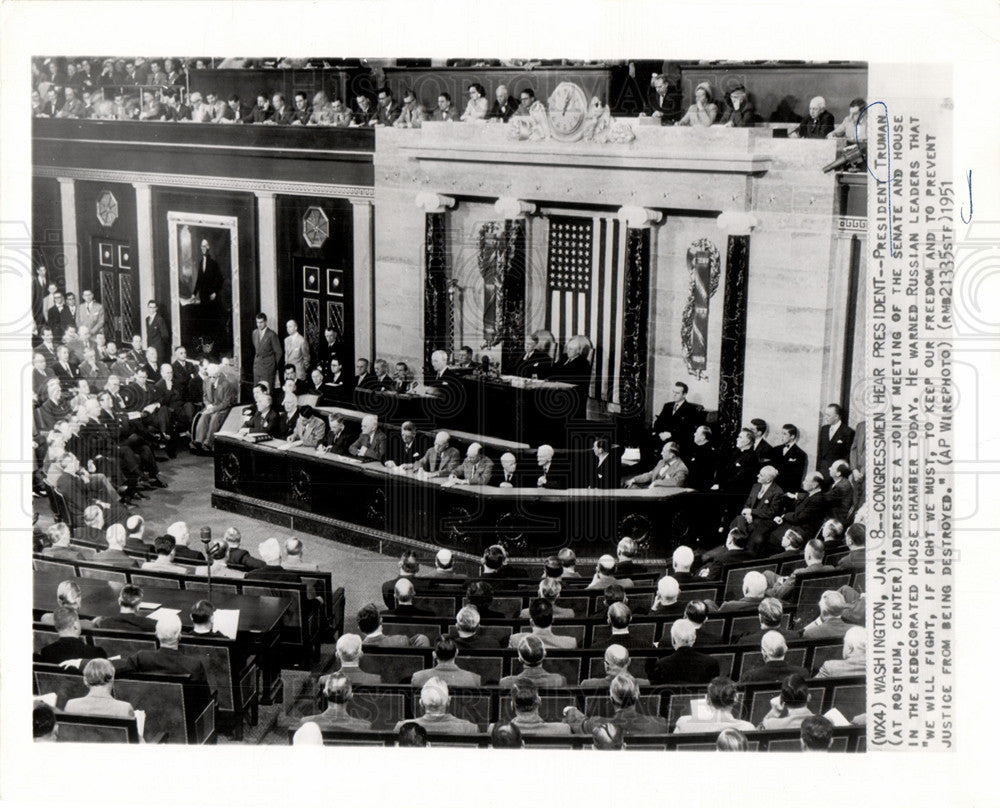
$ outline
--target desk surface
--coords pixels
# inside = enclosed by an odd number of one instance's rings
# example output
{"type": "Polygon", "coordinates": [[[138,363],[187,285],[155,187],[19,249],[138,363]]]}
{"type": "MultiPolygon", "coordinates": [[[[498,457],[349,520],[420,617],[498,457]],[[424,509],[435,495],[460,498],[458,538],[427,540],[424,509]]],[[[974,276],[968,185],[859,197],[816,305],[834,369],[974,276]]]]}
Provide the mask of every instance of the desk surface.
{"type": "MultiPolygon", "coordinates": [[[[214,592],[211,599],[215,608],[239,610],[239,631],[251,634],[267,633],[277,626],[290,605],[289,598],[278,597],[235,595],[214,592]]],[[[74,578],[82,591],[81,617],[88,618],[119,613],[119,607],[117,598],[120,585],[98,579],[74,578]]],[[[144,602],[158,603],[165,607],[180,610],[179,618],[184,626],[191,627],[190,609],[197,601],[207,598],[207,592],[164,588],[142,587],[144,602]]],[[[35,572],[34,577],[33,608],[37,612],[48,612],[54,609],[58,584],[69,576],[57,574],[35,572]]]]}

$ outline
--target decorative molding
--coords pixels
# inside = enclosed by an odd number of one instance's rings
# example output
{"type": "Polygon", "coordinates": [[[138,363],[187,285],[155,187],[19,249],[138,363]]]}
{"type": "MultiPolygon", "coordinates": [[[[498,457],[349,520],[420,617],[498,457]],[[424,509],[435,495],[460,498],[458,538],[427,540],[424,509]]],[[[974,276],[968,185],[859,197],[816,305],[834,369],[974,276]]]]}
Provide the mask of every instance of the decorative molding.
{"type": "Polygon", "coordinates": [[[127,171],[110,169],[96,169],[37,165],[33,167],[33,176],[49,178],[115,182],[173,187],[220,189],[253,193],[266,192],[292,195],[368,199],[374,199],[374,187],[322,183],[288,182],[276,180],[127,171]]]}
{"type": "Polygon", "coordinates": [[[839,232],[856,233],[867,233],[867,217],[861,216],[839,216],[837,219],[837,228],[839,232]]]}
{"type": "Polygon", "coordinates": [[[521,219],[536,212],[537,206],[533,203],[510,197],[502,197],[497,199],[494,205],[496,212],[504,218],[510,220],[521,219]]]}
{"type": "Polygon", "coordinates": [[[636,229],[646,229],[651,227],[652,225],[661,223],[664,218],[662,211],[647,208],[639,206],[622,206],[617,213],[617,218],[629,228],[636,229]]]}
{"type": "Polygon", "coordinates": [[[455,198],[438,194],[433,192],[421,192],[417,194],[415,201],[416,205],[422,209],[425,214],[439,214],[455,206],[456,202],[455,198]]]}
{"type": "Polygon", "coordinates": [[[743,211],[725,211],[718,216],[716,221],[717,227],[721,230],[727,231],[731,235],[749,235],[759,224],[758,220],[753,214],[743,211]]]}
{"type": "Polygon", "coordinates": [[[689,296],[682,315],[681,334],[682,351],[689,373],[698,380],[707,379],[707,368],[709,301],[715,295],[720,281],[721,269],[721,258],[719,250],[711,240],[703,238],[692,243],[688,249],[686,259],[690,277],[689,296]]]}

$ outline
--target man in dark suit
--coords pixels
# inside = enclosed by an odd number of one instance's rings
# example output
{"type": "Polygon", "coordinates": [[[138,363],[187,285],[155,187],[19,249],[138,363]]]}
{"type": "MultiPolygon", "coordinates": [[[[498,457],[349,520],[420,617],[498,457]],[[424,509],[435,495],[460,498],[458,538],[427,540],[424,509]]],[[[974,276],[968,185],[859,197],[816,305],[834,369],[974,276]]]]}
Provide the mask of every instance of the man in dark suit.
{"type": "Polygon", "coordinates": [[[618,674],[609,686],[610,700],[614,711],[612,717],[594,716],[587,718],[575,707],[571,707],[565,712],[563,720],[571,726],[574,732],[591,733],[604,723],[615,724],[626,736],[666,734],[670,728],[666,719],[659,716],[646,715],[638,712],[639,687],[635,679],[629,674],[618,674]]]}
{"type": "Polygon", "coordinates": [[[395,586],[401,580],[408,580],[412,582],[419,571],[420,567],[417,557],[412,551],[403,552],[398,561],[398,575],[394,578],[384,582],[381,587],[383,601],[388,609],[392,610],[396,607],[395,586]]]}
{"type": "Polygon", "coordinates": [[[429,386],[440,387],[456,382],[457,376],[448,366],[448,353],[443,350],[437,350],[432,353],[431,357],[432,373],[427,376],[426,383],[429,386]]]}
{"type": "Polygon", "coordinates": [[[368,358],[358,358],[355,363],[356,369],[356,375],[354,381],[354,390],[377,390],[381,388],[376,374],[371,371],[368,358]]]}
{"type": "Polygon", "coordinates": [[[672,87],[666,76],[654,73],[651,80],[651,86],[647,95],[646,114],[659,119],[661,125],[666,125],[674,122],[681,117],[682,112],[681,105],[681,94],[679,88],[672,87]]]}
{"type": "MultiPolygon", "coordinates": [[[[771,530],[766,542],[769,548],[775,549],[781,546],[781,540],[788,530],[795,529],[804,537],[811,538],[817,534],[827,513],[827,501],[822,488],[824,477],[819,471],[808,474],[803,484],[803,492],[792,497],[786,496],[778,501],[780,513],[771,519],[777,527],[771,530]]],[[[758,552],[762,545],[751,547],[753,552],[758,552]]]]}
{"type": "Polygon", "coordinates": [[[119,593],[118,601],[121,611],[117,614],[96,617],[94,621],[95,626],[104,629],[112,629],[126,631],[134,631],[153,632],[156,627],[156,621],[138,614],[139,606],[143,599],[143,590],[137,586],[126,584],[119,593]]]}
{"type": "Polygon", "coordinates": [[[45,359],[47,368],[51,370],[52,366],[56,364],[57,360],[56,352],[57,348],[55,341],[54,330],[47,325],[42,327],[41,332],[41,343],[35,348],[36,352],[41,354],[45,359]]]}
{"type": "Polygon", "coordinates": [[[865,571],[866,553],[865,547],[866,537],[865,526],[856,522],[845,531],[845,542],[849,551],[847,555],[838,560],[836,566],[838,570],[865,571]]]}
{"type": "Polygon", "coordinates": [[[618,460],[610,452],[610,441],[606,438],[599,438],[594,441],[592,449],[595,460],[589,460],[584,478],[580,487],[599,490],[617,489],[620,485],[618,460]]]}
{"type": "Polygon", "coordinates": [[[833,483],[825,495],[828,514],[831,518],[837,519],[842,525],[847,525],[850,521],[854,511],[856,492],[851,476],[851,468],[848,462],[844,460],[834,460],[828,472],[833,483]]]}
{"type": "Polygon", "coordinates": [[[651,656],[647,661],[646,672],[651,684],[706,684],[719,674],[719,662],[712,657],[694,650],[693,646],[697,638],[697,630],[693,623],[685,619],[675,620],[671,628],[671,643],[674,649],[673,653],[657,660],[651,656]]]}
{"type": "Polygon", "coordinates": [[[459,465],[461,458],[458,449],[450,445],[450,434],[445,431],[440,431],[436,434],[434,443],[416,463],[415,469],[431,477],[448,477],[459,465]]]}
{"type": "Polygon", "coordinates": [[[385,432],[379,428],[378,417],[372,414],[367,414],[361,420],[361,432],[357,439],[351,444],[348,450],[350,455],[368,461],[373,461],[381,463],[385,458],[387,439],[385,432]]]}
{"type": "Polygon", "coordinates": [[[671,439],[685,448],[692,443],[695,429],[701,422],[703,413],[699,408],[687,401],[688,385],[678,380],[673,387],[673,400],[664,404],[659,414],[654,421],[652,429],[654,440],[653,444],[657,450],[664,443],[671,439]]]}
{"type": "Polygon", "coordinates": [[[793,493],[799,491],[808,463],[806,454],[797,444],[799,431],[794,424],[785,424],[782,428],[782,443],[770,452],[768,463],[778,471],[777,484],[784,492],[793,493]]]}
{"type": "Polygon", "coordinates": [[[418,607],[414,605],[415,588],[412,580],[408,578],[400,578],[394,583],[393,591],[395,604],[391,611],[394,616],[402,616],[428,617],[433,616],[433,612],[418,607]]]}
{"type": "Polygon", "coordinates": [[[788,641],[799,638],[799,632],[780,627],[783,621],[783,605],[779,599],[771,597],[766,597],[758,604],[758,613],[760,624],[759,629],[742,634],[735,640],[737,645],[759,646],[765,634],[772,631],[776,631],[788,641]]]}
{"type": "Polygon", "coordinates": [[[487,116],[488,119],[497,119],[506,124],[517,110],[519,104],[517,100],[511,97],[506,84],[501,84],[496,87],[495,96],[496,99],[491,108],[487,116]]]}
{"type": "Polygon", "coordinates": [[[204,660],[198,656],[184,654],[178,650],[182,629],[181,619],[175,614],[166,614],[156,622],[155,633],[160,647],[154,651],[143,650],[127,656],[115,664],[117,672],[138,672],[189,675],[191,683],[202,686],[207,697],[208,675],[204,660]]]}
{"type": "Polygon", "coordinates": [[[71,327],[76,328],[75,317],[66,304],[65,295],[58,290],[53,293],[53,305],[49,309],[47,313],[47,322],[53,333],[53,337],[56,342],[60,342],[67,328],[71,327]]]}
{"type": "Polygon", "coordinates": [[[31,308],[32,314],[36,327],[40,328],[46,323],[47,310],[45,306],[45,299],[48,294],[48,285],[47,270],[45,266],[40,263],[35,269],[32,281],[31,302],[31,308]]]}
{"type": "MultiPolygon", "coordinates": [[[[462,650],[475,649],[484,649],[495,650],[501,648],[501,643],[498,637],[492,634],[484,634],[480,629],[481,616],[474,606],[464,606],[457,614],[453,639],[457,647],[462,650]]],[[[505,642],[502,647],[507,647],[505,642]]]]}
{"type": "Polygon", "coordinates": [[[291,570],[287,570],[281,567],[281,550],[279,542],[272,537],[258,545],[258,555],[263,562],[263,566],[252,569],[245,576],[246,580],[267,580],[298,583],[302,580],[299,574],[291,570]]]}
{"type": "Polygon", "coordinates": [[[606,620],[610,628],[610,634],[592,643],[590,647],[598,649],[606,648],[611,645],[616,644],[628,649],[647,648],[647,644],[639,641],[630,633],[629,629],[632,618],[632,611],[625,602],[615,602],[608,607],[606,620]]]}
{"type": "Polygon", "coordinates": [[[254,568],[259,568],[264,566],[264,562],[257,558],[251,555],[249,551],[241,547],[241,534],[239,530],[234,527],[228,527],[223,537],[227,547],[226,564],[232,566],[254,568]]]}
{"type": "Polygon", "coordinates": [[[156,300],[150,300],[147,307],[148,315],[146,319],[146,347],[156,348],[158,358],[166,361],[170,354],[170,347],[171,343],[169,329],[165,320],[159,312],[156,300]]]}
{"type": "Polygon", "coordinates": [[[717,454],[715,448],[712,444],[712,431],[710,427],[703,425],[695,429],[693,442],[688,445],[682,456],[685,465],[688,469],[688,474],[685,485],[700,491],[708,490],[715,480],[717,461],[717,454]]]}
{"type": "Polygon", "coordinates": [[[567,463],[562,459],[556,459],[554,448],[546,443],[537,448],[536,458],[539,474],[535,481],[537,487],[542,488],[559,490],[569,488],[569,469],[567,463]]]}
{"type": "Polygon", "coordinates": [[[636,557],[639,553],[638,545],[632,537],[626,536],[619,541],[616,549],[617,557],[615,568],[615,576],[619,578],[628,578],[633,575],[642,574],[648,571],[646,566],[636,561],[636,557]]]}
{"type": "Polygon", "coordinates": [[[351,400],[353,392],[353,380],[345,374],[339,358],[335,357],[329,362],[329,367],[324,369],[327,374],[321,390],[319,404],[342,404],[346,401],[351,400]]]}
{"type": "Polygon", "coordinates": [[[843,417],[843,409],[839,404],[831,403],[826,407],[825,416],[826,424],[820,429],[817,462],[817,470],[827,477],[831,476],[829,470],[831,465],[838,460],[848,461],[854,437],[854,430],[845,423],[843,417]]]}
{"type": "Polygon", "coordinates": [[[58,379],[64,391],[68,391],[77,385],[79,377],[77,369],[70,361],[70,352],[67,346],[61,344],[56,347],[56,363],[50,368],[50,372],[58,379]]]}
{"type": "MultiPolygon", "coordinates": [[[[335,648],[335,654],[340,664],[339,668],[336,672],[349,680],[353,686],[363,685],[382,684],[381,675],[365,672],[360,669],[360,661],[363,656],[362,639],[357,634],[349,633],[341,636],[337,641],[335,648]]],[[[319,683],[321,687],[324,685],[325,677],[320,677],[319,683]]]]}
{"type": "Polygon", "coordinates": [[[329,428],[322,442],[317,448],[320,452],[341,455],[348,455],[350,446],[354,443],[354,436],[347,429],[343,416],[337,412],[329,417],[329,428]]]}
{"type": "Polygon", "coordinates": [[[740,679],[741,684],[764,682],[781,682],[788,676],[796,674],[808,679],[810,674],[805,668],[791,664],[784,659],[787,652],[787,644],[784,636],[776,631],[768,631],[763,635],[760,646],[764,662],[758,666],[742,672],[740,679]]]}
{"type": "Polygon", "coordinates": [[[745,497],[752,486],[760,465],[759,459],[753,447],[754,433],[747,429],[741,429],[736,438],[736,447],[729,460],[718,469],[712,490],[717,490],[723,493],[738,495],[745,497]]]}
{"type": "Polygon", "coordinates": [[[53,623],[59,638],[42,648],[37,657],[38,661],[51,664],[57,664],[73,660],[78,663],[75,667],[82,668],[84,660],[95,658],[106,658],[107,654],[102,648],[87,644],[81,637],[81,627],[77,611],[72,608],[61,606],[53,611],[53,623]]]}
{"type": "Polygon", "coordinates": [[[766,439],[769,427],[765,420],[758,418],[753,418],[750,422],[754,434],[753,447],[758,459],[760,465],[765,464],[774,448],[766,439]]]}
{"type": "Polygon", "coordinates": [[[240,434],[257,433],[265,433],[274,438],[279,438],[281,423],[279,414],[273,409],[273,399],[269,393],[260,393],[257,406],[249,416],[244,420],[240,434]]]}
{"type": "Polygon", "coordinates": [[[560,362],[554,364],[549,374],[548,381],[572,385],[575,398],[575,407],[569,418],[573,420],[585,420],[592,372],[592,366],[589,357],[591,346],[588,337],[577,335],[570,338],[566,345],[565,354],[560,362]]]}
{"type": "Polygon", "coordinates": [[[385,463],[387,467],[412,467],[423,455],[426,448],[418,435],[416,427],[412,421],[407,421],[402,424],[398,433],[394,432],[389,435],[385,463]]]}
{"type": "Polygon", "coordinates": [[[267,316],[261,312],[256,316],[256,328],[253,333],[252,340],[254,350],[253,375],[254,384],[265,382],[269,387],[274,384],[277,369],[281,364],[283,349],[279,338],[275,331],[269,328],[267,324],[267,316]]]}
{"type": "Polygon", "coordinates": [[[363,634],[362,646],[399,647],[403,648],[410,647],[430,648],[430,642],[425,634],[417,634],[409,637],[402,635],[387,635],[383,633],[382,618],[376,606],[372,603],[367,603],[360,608],[357,614],[357,623],[359,631],[363,634]]]}
{"type": "Polygon", "coordinates": [[[342,347],[337,332],[333,327],[327,326],[324,330],[323,336],[319,344],[316,355],[316,363],[325,373],[329,372],[331,359],[338,357],[342,347]]]}
{"type": "Polygon", "coordinates": [[[802,117],[800,125],[790,133],[791,137],[799,138],[814,139],[826,138],[829,133],[835,128],[835,120],[833,116],[826,108],[826,101],[821,95],[810,99],[808,115],[802,117]]]}
{"type": "Polygon", "coordinates": [[[782,577],[770,571],[764,573],[769,585],[767,594],[787,601],[795,591],[795,585],[798,578],[803,575],[825,572],[832,573],[836,571],[833,566],[825,563],[825,549],[822,539],[812,539],[805,544],[803,552],[805,566],[799,567],[792,571],[789,575],[782,577]]]}
{"type": "Polygon", "coordinates": [[[772,466],[765,466],[757,474],[758,482],[752,487],[741,512],[730,525],[730,531],[734,528],[749,535],[748,547],[752,549],[761,545],[774,525],[773,518],[779,514],[785,493],[777,483],[777,470],[772,466]]]}
{"type": "Polygon", "coordinates": [[[520,487],[523,483],[523,475],[521,471],[518,467],[518,463],[515,455],[509,452],[506,452],[500,456],[500,463],[495,466],[491,485],[504,488],[513,488],[520,487]]]}

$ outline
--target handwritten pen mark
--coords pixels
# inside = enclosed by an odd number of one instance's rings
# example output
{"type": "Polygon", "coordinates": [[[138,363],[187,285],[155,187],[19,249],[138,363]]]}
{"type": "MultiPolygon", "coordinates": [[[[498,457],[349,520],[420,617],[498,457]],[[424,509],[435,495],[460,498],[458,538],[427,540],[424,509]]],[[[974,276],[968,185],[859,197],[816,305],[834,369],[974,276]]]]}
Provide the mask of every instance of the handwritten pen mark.
{"type": "Polygon", "coordinates": [[[971,222],[973,215],[973,205],[972,182],[972,170],[970,169],[967,175],[967,179],[969,198],[969,213],[968,220],[965,216],[964,211],[964,203],[960,209],[960,215],[963,223],[968,224],[971,222]]]}

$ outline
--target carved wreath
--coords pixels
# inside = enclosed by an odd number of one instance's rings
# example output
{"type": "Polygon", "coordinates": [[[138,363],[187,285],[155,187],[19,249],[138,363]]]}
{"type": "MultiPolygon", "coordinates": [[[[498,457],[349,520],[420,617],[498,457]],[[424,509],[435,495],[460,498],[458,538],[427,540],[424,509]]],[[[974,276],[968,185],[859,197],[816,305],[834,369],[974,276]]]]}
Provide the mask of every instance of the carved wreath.
{"type": "Polygon", "coordinates": [[[695,325],[696,299],[700,295],[701,299],[707,302],[716,292],[719,284],[721,267],[720,253],[714,243],[707,239],[699,239],[691,244],[687,252],[687,260],[690,277],[690,289],[688,299],[682,317],[681,336],[684,359],[690,373],[699,380],[705,378],[707,374],[705,370],[693,366],[693,351],[695,342],[705,345],[705,335],[695,325]],[[710,276],[708,289],[704,289],[695,267],[694,257],[699,253],[707,253],[709,258],[710,276]]]}
{"type": "Polygon", "coordinates": [[[311,477],[305,470],[297,469],[291,473],[291,492],[294,499],[301,501],[309,501],[311,498],[311,477]]]}
{"type": "Polygon", "coordinates": [[[235,488],[239,479],[241,467],[238,457],[232,453],[228,453],[223,455],[220,461],[220,469],[223,482],[235,488]]]}

